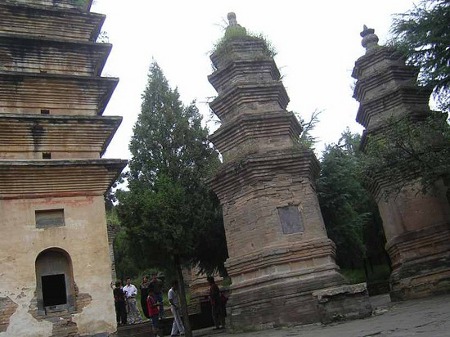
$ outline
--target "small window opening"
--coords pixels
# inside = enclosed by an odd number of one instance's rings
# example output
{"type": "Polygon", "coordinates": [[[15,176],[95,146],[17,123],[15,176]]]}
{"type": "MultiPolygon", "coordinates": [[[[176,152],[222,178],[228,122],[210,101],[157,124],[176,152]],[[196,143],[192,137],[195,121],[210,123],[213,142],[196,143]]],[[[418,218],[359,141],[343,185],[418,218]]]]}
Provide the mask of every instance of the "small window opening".
{"type": "Polygon", "coordinates": [[[42,276],[42,287],[43,299],[44,307],[49,307],[59,305],[63,305],[67,303],[66,287],[65,276],[64,274],[58,274],[56,275],[52,275],[42,276]]]}
{"type": "Polygon", "coordinates": [[[50,110],[46,109],[42,109],[41,112],[41,114],[45,115],[49,115],[50,114],[50,110]]]}
{"type": "Polygon", "coordinates": [[[47,152],[43,152],[45,153],[42,153],[42,159],[51,159],[51,153],[47,152]]]}
{"type": "Polygon", "coordinates": [[[64,226],[65,225],[64,216],[64,209],[54,209],[50,210],[37,210],[35,211],[35,215],[36,227],[39,228],[48,228],[53,227],[64,226]]]}

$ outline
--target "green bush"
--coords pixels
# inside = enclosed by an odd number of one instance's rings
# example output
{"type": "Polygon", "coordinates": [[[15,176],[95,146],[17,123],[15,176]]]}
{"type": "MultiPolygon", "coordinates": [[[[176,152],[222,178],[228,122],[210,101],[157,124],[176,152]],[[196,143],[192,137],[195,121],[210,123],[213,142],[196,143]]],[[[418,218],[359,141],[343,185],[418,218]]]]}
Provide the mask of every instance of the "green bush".
{"type": "Polygon", "coordinates": [[[363,268],[357,269],[341,269],[341,274],[345,276],[349,281],[352,284],[367,282],[385,281],[389,280],[390,274],[390,269],[388,265],[377,265],[373,267],[373,271],[368,267],[368,278],[366,281],[366,276],[363,268]]]}

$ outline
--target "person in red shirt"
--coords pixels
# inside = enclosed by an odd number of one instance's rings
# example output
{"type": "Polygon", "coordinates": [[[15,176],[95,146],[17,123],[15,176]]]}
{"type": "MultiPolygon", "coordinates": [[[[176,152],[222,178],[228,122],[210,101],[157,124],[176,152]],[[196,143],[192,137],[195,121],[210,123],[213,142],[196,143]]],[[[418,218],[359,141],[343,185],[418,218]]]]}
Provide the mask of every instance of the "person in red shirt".
{"type": "Polygon", "coordinates": [[[147,308],[149,316],[152,322],[153,331],[156,336],[158,332],[158,330],[159,308],[160,304],[157,300],[155,295],[154,288],[150,286],[148,289],[147,304],[147,308]]]}

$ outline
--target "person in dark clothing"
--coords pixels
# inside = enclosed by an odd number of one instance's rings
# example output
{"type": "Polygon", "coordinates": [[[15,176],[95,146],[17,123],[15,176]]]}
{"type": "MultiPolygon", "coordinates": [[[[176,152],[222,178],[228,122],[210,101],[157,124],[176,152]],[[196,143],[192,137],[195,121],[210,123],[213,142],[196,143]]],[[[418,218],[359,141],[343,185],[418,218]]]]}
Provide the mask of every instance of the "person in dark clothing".
{"type": "Polygon", "coordinates": [[[164,318],[164,314],[163,297],[162,293],[163,289],[163,284],[162,280],[157,277],[157,273],[153,273],[152,276],[152,280],[150,281],[150,285],[152,286],[154,291],[154,295],[159,304],[159,318],[162,319],[164,318]]]}
{"type": "Polygon", "coordinates": [[[215,325],[215,329],[225,329],[225,321],[224,308],[220,291],[216,283],[215,282],[214,277],[208,275],[207,280],[210,286],[209,293],[209,297],[211,305],[213,320],[215,325]]]}
{"type": "MultiPolygon", "coordinates": [[[[113,289],[113,293],[115,304],[116,317],[116,321],[118,325],[125,325],[127,324],[127,320],[126,301],[121,282],[117,281],[114,288],[113,289]]],[[[111,285],[112,287],[112,282],[111,285]]]]}
{"type": "Polygon", "coordinates": [[[141,294],[140,300],[143,313],[146,318],[150,318],[150,316],[148,312],[147,299],[149,291],[150,282],[149,281],[148,276],[144,276],[142,282],[140,286],[140,290],[141,294]]]}

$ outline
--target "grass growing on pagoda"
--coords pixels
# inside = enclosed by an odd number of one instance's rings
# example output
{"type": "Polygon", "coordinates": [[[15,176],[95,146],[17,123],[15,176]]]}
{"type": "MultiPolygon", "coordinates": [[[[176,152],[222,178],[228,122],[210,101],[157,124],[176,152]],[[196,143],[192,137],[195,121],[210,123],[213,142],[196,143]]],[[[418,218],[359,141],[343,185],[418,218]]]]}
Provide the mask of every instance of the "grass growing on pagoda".
{"type": "Polygon", "coordinates": [[[213,48],[212,53],[220,54],[224,54],[228,53],[228,46],[230,42],[238,40],[248,39],[252,39],[256,41],[260,41],[264,42],[264,50],[267,55],[272,58],[277,54],[275,49],[272,44],[263,34],[257,33],[249,32],[243,27],[239,25],[234,26],[230,26],[225,29],[225,33],[223,37],[215,44],[213,48]]]}

